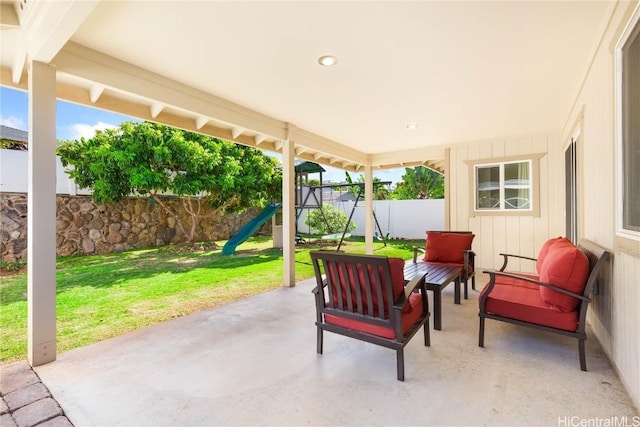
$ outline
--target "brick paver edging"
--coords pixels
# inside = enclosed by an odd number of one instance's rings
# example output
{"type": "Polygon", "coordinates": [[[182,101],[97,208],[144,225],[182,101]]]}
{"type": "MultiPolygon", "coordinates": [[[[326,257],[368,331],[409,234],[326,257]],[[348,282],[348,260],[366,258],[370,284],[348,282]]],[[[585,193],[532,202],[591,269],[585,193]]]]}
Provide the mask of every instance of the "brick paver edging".
{"type": "Polygon", "coordinates": [[[45,427],[73,427],[60,406],[28,363],[20,362],[12,365],[0,367],[0,427],[30,427],[34,426],[45,427]]]}

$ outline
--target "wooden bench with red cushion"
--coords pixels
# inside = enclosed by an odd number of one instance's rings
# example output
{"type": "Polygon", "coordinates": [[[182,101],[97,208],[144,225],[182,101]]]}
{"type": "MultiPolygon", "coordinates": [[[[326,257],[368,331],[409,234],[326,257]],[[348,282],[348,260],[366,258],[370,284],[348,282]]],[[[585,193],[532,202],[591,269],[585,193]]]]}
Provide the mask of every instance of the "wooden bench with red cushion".
{"type": "Polygon", "coordinates": [[[485,319],[493,319],[535,328],[577,338],[579,343],[579,353],[581,370],[586,371],[586,362],[584,342],[586,338],[585,328],[587,307],[590,301],[590,297],[600,269],[608,256],[608,252],[588,240],[582,240],[577,247],[568,240],[561,237],[547,240],[536,258],[501,253],[505,261],[499,271],[485,271],[491,278],[480,293],[479,304],[479,346],[484,348],[485,319]],[[510,257],[535,260],[538,275],[505,272],[510,257]]]}
{"type": "Polygon", "coordinates": [[[311,257],[314,268],[317,286],[313,291],[316,303],[317,351],[321,355],[323,351],[323,331],[329,331],[396,350],[397,358],[397,379],[404,381],[404,348],[422,326],[424,330],[425,347],[430,345],[428,300],[426,294],[424,275],[416,277],[404,287],[404,259],[378,256],[357,255],[324,251],[311,251],[311,257]]]}

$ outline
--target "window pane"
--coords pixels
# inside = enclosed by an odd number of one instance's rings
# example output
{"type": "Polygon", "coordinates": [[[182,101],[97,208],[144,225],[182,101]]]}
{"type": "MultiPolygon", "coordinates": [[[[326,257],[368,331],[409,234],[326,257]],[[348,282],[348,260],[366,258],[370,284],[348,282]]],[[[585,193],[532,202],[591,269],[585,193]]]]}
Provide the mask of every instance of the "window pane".
{"type": "Polygon", "coordinates": [[[509,163],[504,165],[505,173],[505,188],[530,188],[530,181],[529,162],[521,162],[519,163],[509,163]]]}
{"type": "Polygon", "coordinates": [[[510,163],[504,165],[505,173],[505,209],[530,209],[530,189],[531,185],[530,168],[529,162],[522,162],[518,163],[510,163]]]}
{"type": "Polygon", "coordinates": [[[478,167],[477,169],[476,181],[477,185],[476,204],[476,209],[500,209],[500,170],[499,166],[491,166],[489,167],[478,167]]]}
{"type": "Polygon", "coordinates": [[[640,120],[637,119],[640,115],[640,24],[638,24],[623,49],[623,133],[623,228],[629,230],[640,231],[640,120]]]}
{"type": "Polygon", "coordinates": [[[515,189],[505,188],[505,209],[530,209],[530,193],[529,189],[515,189]]]}

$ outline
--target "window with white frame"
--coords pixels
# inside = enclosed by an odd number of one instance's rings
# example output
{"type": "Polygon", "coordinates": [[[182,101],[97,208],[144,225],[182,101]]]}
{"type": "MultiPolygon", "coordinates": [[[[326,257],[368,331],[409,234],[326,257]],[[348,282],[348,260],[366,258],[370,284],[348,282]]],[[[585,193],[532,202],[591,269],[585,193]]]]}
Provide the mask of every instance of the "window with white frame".
{"type": "Polygon", "coordinates": [[[621,235],[635,239],[640,241],[640,73],[640,4],[636,9],[632,18],[617,47],[617,78],[618,141],[617,145],[618,157],[618,210],[618,231],[621,235]]]}
{"type": "Polygon", "coordinates": [[[523,161],[501,162],[475,165],[474,169],[475,183],[475,211],[532,211],[534,205],[532,184],[533,180],[532,173],[532,160],[521,160],[523,161]]]}

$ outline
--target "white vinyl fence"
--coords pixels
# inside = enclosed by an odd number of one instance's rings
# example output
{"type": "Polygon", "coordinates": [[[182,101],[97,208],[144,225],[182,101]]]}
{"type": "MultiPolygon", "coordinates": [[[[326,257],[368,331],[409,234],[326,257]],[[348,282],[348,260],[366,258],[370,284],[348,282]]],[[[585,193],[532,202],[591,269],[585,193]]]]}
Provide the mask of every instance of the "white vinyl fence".
{"type": "MultiPolygon", "coordinates": [[[[444,230],[444,199],[427,199],[423,200],[386,200],[374,201],[374,211],[382,232],[382,236],[389,234],[389,238],[396,238],[415,239],[424,238],[426,230],[444,230]]],[[[355,236],[364,236],[364,217],[365,211],[364,202],[360,201],[353,214],[352,220],[356,225],[356,229],[350,232],[355,236]]],[[[354,206],[353,201],[333,202],[334,209],[344,210],[348,218],[354,206]]],[[[309,232],[309,228],[304,222],[310,209],[303,209],[298,221],[299,233],[304,234],[309,232]]],[[[374,232],[378,233],[378,229],[374,222],[374,232]]]]}
{"type": "MultiPolygon", "coordinates": [[[[0,192],[23,193],[27,193],[28,189],[28,152],[22,151],[2,149],[0,152],[0,192]]],[[[73,180],[71,180],[65,172],[58,156],[56,156],[56,164],[57,168],[56,175],[56,194],[83,195],[91,194],[90,190],[78,188],[73,180]]]]}

